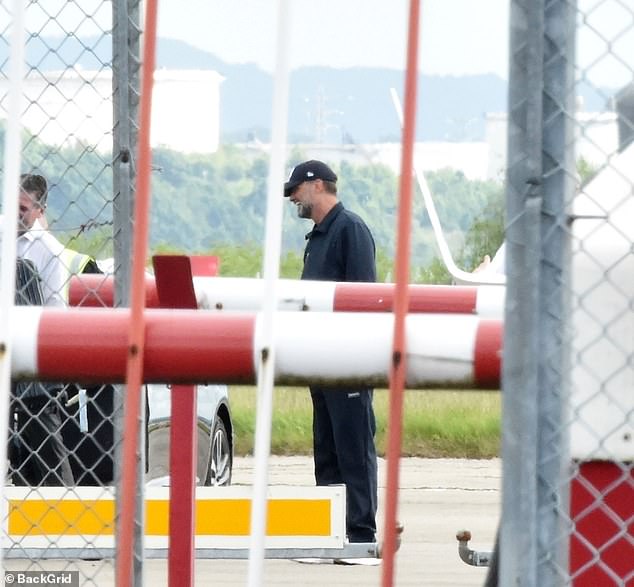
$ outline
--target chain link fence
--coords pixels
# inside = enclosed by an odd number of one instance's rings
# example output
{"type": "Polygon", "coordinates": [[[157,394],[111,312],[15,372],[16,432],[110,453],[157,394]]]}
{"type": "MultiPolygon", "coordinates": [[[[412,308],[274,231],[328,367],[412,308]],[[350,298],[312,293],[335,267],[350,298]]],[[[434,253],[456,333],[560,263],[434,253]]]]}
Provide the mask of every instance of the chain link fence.
{"type": "MultiPolygon", "coordinates": [[[[634,583],[634,543],[632,536],[634,405],[634,7],[632,0],[511,0],[511,32],[506,189],[507,302],[503,389],[503,507],[497,563],[488,580],[499,574],[499,585],[577,585],[625,586],[634,583]]],[[[117,274],[115,304],[125,306],[127,294],[137,127],[139,59],[139,3],[135,0],[47,0],[27,4],[27,73],[23,89],[23,171],[47,177],[50,189],[44,217],[50,232],[65,248],[101,259],[113,257],[108,270],[117,274]]],[[[13,394],[9,444],[11,458],[9,506],[4,519],[3,545],[5,557],[27,560],[27,569],[48,569],[45,559],[60,556],[69,537],[74,558],[106,558],[103,564],[81,567],[81,585],[102,585],[111,577],[114,466],[121,392],[106,385],[85,389],[73,384],[33,383],[13,394]],[[76,485],[92,486],[91,498],[77,509],[57,509],[60,498],[78,496],[76,485]],[[51,541],[48,529],[70,520],[77,530],[51,541]],[[19,507],[26,496],[35,497],[29,510],[19,507]],[[48,475],[34,476],[44,463],[48,475]],[[58,440],[52,449],[43,436],[58,440]]],[[[6,129],[8,44],[12,13],[8,3],[0,4],[0,115],[3,133],[6,129]]],[[[28,294],[28,267],[20,269],[22,302],[39,303],[28,294]]],[[[69,278],[76,257],[63,253],[69,278]]],[[[137,552],[136,574],[139,579],[141,552],[137,552]]]]}
{"type": "Polygon", "coordinates": [[[511,2],[511,31],[506,224],[507,260],[507,302],[505,324],[503,393],[503,508],[498,566],[488,574],[492,585],[499,571],[499,585],[578,585],[626,586],[634,581],[634,542],[632,536],[634,429],[634,314],[632,310],[634,288],[634,2],[609,0],[551,1],[511,2]]]}
{"type": "MultiPolygon", "coordinates": [[[[26,226],[38,216],[32,229],[33,239],[18,238],[18,254],[34,261],[34,267],[19,261],[15,303],[45,305],[67,303],[71,276],[81,273],[116,273],[115,305],[126,305],[129,279],[139,66],[139,0],[50,0],[25,3],[25,47],[26,69],[22,89],[22,172],[33,176],[24,180],[32,189],[43,176],[49,185],[43,200],[27,202],[36,212],[24,220],[26,226]],[[43,238],[56,258],[42,258],[38,244],[43,238]],[[39,294],[31,272],[35,268],[42,279],[39,294]],[[54,274],[56,281],[46,280],[54,274]]],[[[66,382],[14,383],[10,409],[7,508],[3,517],[3,556],[9,560],[6,567],[24,570],[52,570],[50,558],[103,560],[81,568],[80,585],[102,585],[111,581],[115,526],[114,487],[117,483],[116,458],[123,395],[120,388],[108,384],[86,387],[66,382]]],[[[8,124],[10,37],[13,4],[5,1],[0,6],[0,128],[3,138],[8,124]]]]}

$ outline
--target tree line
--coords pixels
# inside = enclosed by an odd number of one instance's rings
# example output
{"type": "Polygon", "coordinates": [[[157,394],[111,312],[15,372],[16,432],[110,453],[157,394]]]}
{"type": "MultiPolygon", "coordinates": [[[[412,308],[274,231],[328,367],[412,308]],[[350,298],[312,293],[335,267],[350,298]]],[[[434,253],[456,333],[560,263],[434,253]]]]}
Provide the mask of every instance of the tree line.
{"type": "MultiPolygon", "coordinates": [[[[224,145],[214,154],[187,154],[159,148],[153,150],[152,191],[149,246],[152,252],[175,252],[219,255],[221,275],[254,276],[261,271],[267,192],[268,159],[265,154],[249,151],[236,145],[224,145]]],[[[98,152],[82,143],[60,148],[43,144],[34,137],[26,137],[23,157],[25,170],[39,172],[48,178],[51,185],[47,218],[52,231],[72,248],[103,258],[112,255],[112,155],[98,152]]],[[[445,169],[425,174],[454,259],[467,271],[476,266],[484,254],[493,254],[503,239],[503,186],[498,182],[469,180],[459,171],[445,169]]],[[[339,176],[338,191],[344,205],[362,216],[371,228],[376,242],[379,280],[391,280],[398,202],[398,176],[386,166],[378,164],[358,165],[343,161],[331,164],[339,176]]],[[[434,238],[422,198],[417,188],[413,205],[411,232],[413,282],[434,283],[449,282],[449,276],[439,260],[434,238]]],[[[299,277],[306,234],[311,228],[311,222],[297,218],[294,206],[285,205],[282,232],[282,276],[299,277]]],[[[296,147],[289,155],[289,168],[307,157],[296,147]]]]}

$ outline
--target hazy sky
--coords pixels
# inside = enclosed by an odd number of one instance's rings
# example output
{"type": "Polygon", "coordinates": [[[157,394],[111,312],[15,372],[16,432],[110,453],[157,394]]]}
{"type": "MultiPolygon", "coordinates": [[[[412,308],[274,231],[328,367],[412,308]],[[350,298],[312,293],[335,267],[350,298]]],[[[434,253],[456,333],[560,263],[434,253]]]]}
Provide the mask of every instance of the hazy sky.
{"type": "MultiPolygon", "coordinates": [[[[370,66],[401,68],[405,65],[409,0],[287,0],[291,11],[290,67],[305,65],[327,65],[335,67],[370,66]]],[[[509,12],[510,0],[421,0],[419,69],[426,73],[444,75],[493,73],[508,79],[509,12]]],[[[159,32],[161,36],[182,39],[229,62],[252,62],[269,71],[273,71],[276,34],[277,1],[273,0],[159,0],[159,32]]],[[[602,86],[619,87],[634,80],[634,0],[577,0],[578,12],[577,57],[578,75],[602,86]]]]}
{"type": "MultiPolygon", "coordinates": [[[[404,67],[406,57],[408,0],[290,0],[291,68],[302,65],[359,66],[404,67]]],[[[494,72],[507,78],[508,0],[422,0],[419,67],[425,72],[451,75],[494,72]]],[[[269,71],[273,70],[276,38],[277,2],[270,0],[159,0],[159,35],[184,40],[229,62],[252,62],[269,71]]]]}
{"type": "MultiPolygon", "coordinates": [[[[323,65],[336,67],[365,66],[404,68],[406,49],[408,0],[287,0],[290,12],[290,64],[292,68],[304,65],[323,65]]],[[[508,78],[509,8],[511,0],[420,0],[421,14],[419,68],[426,73],[444,75],[494,73],[508,78]]],[[[274,0],[159,0],[159,36],[183,40],[230,63],[253,63],[270,72],[274,67],[278,2],[274,0]]],[[[579,9],[577,44],[578,75],[600,85],[618,87],[631,82],[634,77],[634,0],[576,0],[579,9]]],[[[112,4],[106,0],[39,0],[27,4],[27,29],[44,35],[61,36],[71,29],[79,37],[111,29],[112,4]]],[[[3,31],[10,18],[9,3],[1,2],[0,25],[3,31]]]]}

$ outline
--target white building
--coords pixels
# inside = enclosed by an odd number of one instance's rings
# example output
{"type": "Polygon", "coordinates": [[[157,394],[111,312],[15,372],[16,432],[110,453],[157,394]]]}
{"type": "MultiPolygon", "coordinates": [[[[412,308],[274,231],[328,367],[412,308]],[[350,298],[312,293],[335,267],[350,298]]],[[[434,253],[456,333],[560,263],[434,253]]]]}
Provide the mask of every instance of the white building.
{"type": "MultiPolygon", "coordinates": [[[[587,112],[578,110],[576,114],[575,135],[575,160],[583,159],[592,166],[598,168],[605,164],[609,157],[618,151],[619,145],[618,114],[612,111],[604,112],[587,112]]],[[[507,154],[507,113],[488,113],[486,119],[486,141],[489,146],[488,175],[491,179],[504,173],[507,154]]]]}
{"type": "MultiPolygon", "coordinates": [[[[87,144],[102,152],[112,149],[113,106],[111,70],[91,71],[75,68],[54,72],[30,72],[24,83],[24,105],[23,126],[45,143],[59,145],[87,144]]],[[[218,72],[199,70],[157,70],[154,79],[151,144],[187,153],[213,153],[218,149],[220,133],[220,85],[224,78],[218,72]]],[[[415,145],[415,166],[423,171],[434,171],[445,168],[459,170],[470,180],[503,180],[506,162],[507,113],[491,113],[486,116],[486,134],[483,142],[420,142],[415,145]]],[[[585,113],[578,104],[576,132],[577,159],[582,157],[593,166],[600,167],[619,147],[619,126],[617,112],[585,113]]],[[[297,145],[307,157],[336,162],[344,160],[359,164],[383,163],[399,174],[401,163],[401,145],[397,143],[375,143],[371,144],[311,144],[297,145]]],[[[0,78],[0,106],[6,103],[8,80],[0,78]]],[[[245,146],[257,152],[268,151],[269,145],[251,143],[245,146]]],[[[0,116],[7,115],[0,107],[0,116]]]]}
{"type": "MultiPolygon", "coordinates": [[[[45,143],[62,146],[86,143],[103,152],[112,149],[113,107],[112,92],[112,74],[110,70],[88,71],[75,68],[62,71],[31,72],[24,81],[24,112],[22,123],[25,128],[45,143]]],[[[217,72],[197,70],[157,70],[154,77],[151,144],[185,152],[213,153],[219,148],[219,88],[223,78],[217,72]]],[[[0,78],[0,103],[5,103],[8,90],[8,80],[0,78]]],[[[4,110],[0,110],[0,116],[6,117],[4,110]]]]}
{"type": "Polygon", "coordinates": [[[160,70],[155,72],[154,83],[152,127],[152,136],[151,141],[153,146],[163,146],[186,153],[214,153],[218,150],[220,133],[220,85],[224,78],[216,72],[199,70],[193,71],[160,70]]]}
{"type": "MultiPolygon", "coordinates": [[[[435,171],[446,168],[451,168],[461,171],[469,180],[486,179],[489,146],[484,142],[416,142],[414,150],[414,163],[416,167],[424,172],[435,171]]],[[[308,157],[313,158],[331,160],[339,153],[339,160],[344,158],[352,162],[361,164],[376,163],[384,164],[398,174],[401,168],[401,143],[376,143],[372,144],[335,146],[317,145],[305,145],[301,147],[308,157]],[[346,150],[357,149],[354,157],[350,155],[346,156],[346,150]]]]}
{"type": "MultiPolygon", "coordinates": [[[[507,113],[490,113],[486,115],[485,142],[419,142],[415,144],[414,165],[423,172],[436,171],[447,168],[462,172],[468,180],[487,180],[504,181],[507,153],[507,113]]],[[[619,148],[619,118],[616,112],[609,111],[600,113],[577,111],[575,131],[576,160],[582,158],[593,167],[600,168],[619,148]]],[[[398,174],[401,166],[401,143],[377,143],[373,144],[307,144],[295,145],[306,157],[337,163],[344,160],[354,164],[384,164],[398,174]]],[[[261,143],[252,143],[244,146],[259,151],[267,151],[270,147],[261,143]]]]}
{"type": "MultiPolygon", "coordinates": [[[[489,145],[484,142],[419,142],[415,144],[414,161],[416,168],[424,172],[433,171],[448,168],[460,171],[470,180],[485,180],[491,178],[487,175],[489,152],[489,145]]],[[[344,144],[293,144],[308,159],[317,159],[334,163],[345,161],[355,165],[384,164],[394,172],[399,175],[401,167],[401,143],[344,144]]],[[[255,153],[268,152],[271,145],[259,142],[241,145],[246,149],[255,153]]]]}

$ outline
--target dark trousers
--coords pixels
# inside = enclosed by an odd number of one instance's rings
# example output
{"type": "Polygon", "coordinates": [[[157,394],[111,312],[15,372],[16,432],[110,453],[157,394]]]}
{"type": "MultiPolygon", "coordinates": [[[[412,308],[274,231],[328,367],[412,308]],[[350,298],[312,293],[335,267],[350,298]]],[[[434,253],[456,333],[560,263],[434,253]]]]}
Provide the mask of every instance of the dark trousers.
{"type": "Polygon", "coordinates": [[[66,449],[62,439],[61,429],[62,423],[58,401],[52,398],[36,398],[38,399],[12,400],[10,427],[11,436],[9,457],[11,468],[11,474],[14,485],[26,486],[70,486],[74,483],[73,476],[66,449]]]}
{"type": "Polygon", "coordinates": [[[376,538],[377,484],[377,460],[374,439],[376,428],[371,389],[341,389],[310,387],[313,406],[313,438],[316,485],[346,484],[347,518],[347,534],[350,542],[374,542],[376,538]]]}

